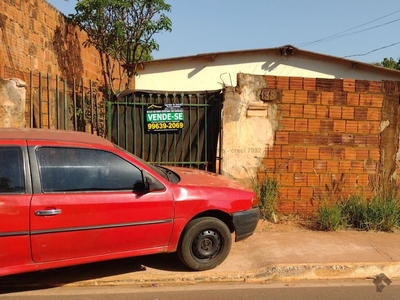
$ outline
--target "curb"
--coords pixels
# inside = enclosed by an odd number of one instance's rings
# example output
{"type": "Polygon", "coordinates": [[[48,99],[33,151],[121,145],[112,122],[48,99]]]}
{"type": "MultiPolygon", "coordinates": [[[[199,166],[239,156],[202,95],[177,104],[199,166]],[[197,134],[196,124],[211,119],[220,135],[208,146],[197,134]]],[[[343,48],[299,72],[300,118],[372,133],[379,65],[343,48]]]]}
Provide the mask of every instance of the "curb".
{"type": "Polygon", "coordinates": [[[101,286],[111,286],[134,285],[148,286],[197,284],[204,283],[262,283],[270,281],[289,281],[312,280],[343,279],[378,279],[382,276],[389,279],[400,278],[400,263],[348,263],[344,264],[298,264],[294,265],[284,264],[273,265],[253,270],[241,272],[214,272],[210,271],[190,273],[170,272],[166,274],[147,274],[129,273],[107,277],[73,282],[70,280],[58,280],[43,282],[24,282],[9,280],[4,281],[0,284],[0,288],[20,288],[57,287],[64,286],[68,287],[101,286]]]}
{"type": "Polygon", "coordinates": [[[374,264],[368,263],[349,263],[347,264],[321,264],[273,265],[255,270],[240,272],[198,273],[171,273],[162,275],[158,274],[140,274],[132,273],[98,279],[79,281],[71,283],[46,283],[55,286],[102,286],[133,285],[148,285],[153,286],[164,285],[210,283],[232,283],[236,282],[251,283],[261,283],[271,281],[288,281],[311,280],[344,279],[376,279],[379,275],[384,275],[388,278],[400,278],[400,263],[378,263],[374,264]]]}
{"type": "Polygon", "coordinates": [[[348,263],[346,264],[310,264],[288,265],[278,265],[259,270],[258,274],[249,278],[252,279],[262,278],[264,280],[275,280],[288,281],[299,280],[332,279],[373,279],[382,274],[386,275],[389,278],[400,278],[400,263],[378,263],[374,264],[368,263],[348,263]]]}

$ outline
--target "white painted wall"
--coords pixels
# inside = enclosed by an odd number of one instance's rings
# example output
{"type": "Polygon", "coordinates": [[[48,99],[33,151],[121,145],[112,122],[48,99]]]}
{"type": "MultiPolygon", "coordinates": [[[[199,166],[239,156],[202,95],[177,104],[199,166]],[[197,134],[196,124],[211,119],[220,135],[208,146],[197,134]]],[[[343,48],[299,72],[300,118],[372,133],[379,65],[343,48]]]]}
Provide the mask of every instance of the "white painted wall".
{"type": "Polygon", "coordinates": [[[366,68],[360,65],[356,68],[352,68],[351,61],[342,61],[339,59],[329,59],[329,56],[324,60],[309,58],[301,58],[294,56],[283,56],[271,53],[261,53],[239,53],[235,55],[228,55],[218,54],[213,60],[210,58],[183,58],[180,60],[163,60],[153,62],[145,65],[145,69],[139,71],[139,75],[136,79],[136,89],[143,90],[178,91],[195,91],[214,90],[221,89],[224,84],[228,86],[237,86],[236,77],[238,73],[244,73],[256,75],[291,76],[295,77],[318,78],[350,78],[364,80],[400,80],[400,71],[397,75],[393,72],[385,72],[383,68],[373,68],[373,70],[366,68]]]}

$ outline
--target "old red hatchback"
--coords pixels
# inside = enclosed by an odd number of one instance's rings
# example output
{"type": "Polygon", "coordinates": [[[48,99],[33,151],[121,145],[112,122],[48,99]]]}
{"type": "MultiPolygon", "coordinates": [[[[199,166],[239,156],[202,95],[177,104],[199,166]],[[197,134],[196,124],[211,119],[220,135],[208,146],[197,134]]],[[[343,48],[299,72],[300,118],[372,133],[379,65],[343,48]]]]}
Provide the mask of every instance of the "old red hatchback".
{"type": "Polygon", "coordinates": [[[151,165],[105,139],[86,133],[66,131],[31,129],[0,129],[0,275],[6,275],[125,257],[177,251],[180,258],[185,265],[194,270],[204,270],[213,268],[222,263],[230,251],[233,232],[236,242],[253,234],[260,216],[254,193],[243,185],[217,174],[191,169],[151,165]]]}

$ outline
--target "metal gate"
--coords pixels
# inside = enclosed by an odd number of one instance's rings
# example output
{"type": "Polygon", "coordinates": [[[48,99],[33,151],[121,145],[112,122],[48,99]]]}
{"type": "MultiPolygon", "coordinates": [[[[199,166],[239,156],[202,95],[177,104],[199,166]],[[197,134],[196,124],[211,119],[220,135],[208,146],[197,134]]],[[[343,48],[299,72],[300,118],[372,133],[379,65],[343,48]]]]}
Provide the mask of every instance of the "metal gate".
{"type": "Polygon", "coordinates": [[[182,166],[206,170],[219,173],[219,145],[220,141],[221,125],[222,93],[218,91],[197,93],[170,93],[139,91],[124,91],[115,102],[107,102],[108,138],[113,142],[141,158],[151,163],[169,165],[182,166]],[[182,104],[184,116],[183,128],[172,132],[148,132],[146,118],[146,109],[152,104],[182,104]]]}
{"type": "Polygon", "coordinates": [[[103,103],[99,98],[98,87],[98,83],[91,80],[88,81],[83,78],[79,80],[72,79],[70,83],[58,76],[54,76],[31,71],[27,83],[26,96],[25,119],[26,127],[35,128],[60,129],[67,130],[84,131],[101,136],[105,137],[105,111],[103,103]]]}

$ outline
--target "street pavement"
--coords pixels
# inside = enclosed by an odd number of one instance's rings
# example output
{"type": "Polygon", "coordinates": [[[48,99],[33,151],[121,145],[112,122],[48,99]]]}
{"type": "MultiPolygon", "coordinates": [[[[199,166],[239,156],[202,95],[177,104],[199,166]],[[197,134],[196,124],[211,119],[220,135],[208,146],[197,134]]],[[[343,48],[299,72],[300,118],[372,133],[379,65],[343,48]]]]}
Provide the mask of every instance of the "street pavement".
{"type": "Polygon", "coordinates": [[[177,284],[191,284],[205,282],[267,282],[277,280],[289,281],[311,279],[357,279],[361,278],[379,281],[396,278],[400,278],[400,232],[374,232],[352,231],[324,232],[295,227],[281,229],[279,225],[271,228],[266,222],[260,221],[255,233],[247,239],[233,244],[228,258],[219,266],[212,270],[199,272],[186,269],[179,261],[175,254],[152,255],[59,269],[4,277],[0,286],[32,286],[36,285],[59,286],[69,285],[78,286],[135,284],[146,285],[177,284]]]}

